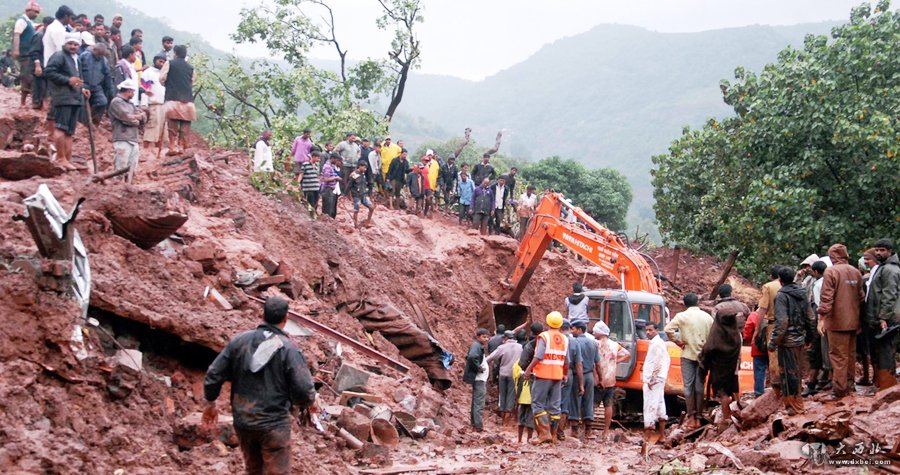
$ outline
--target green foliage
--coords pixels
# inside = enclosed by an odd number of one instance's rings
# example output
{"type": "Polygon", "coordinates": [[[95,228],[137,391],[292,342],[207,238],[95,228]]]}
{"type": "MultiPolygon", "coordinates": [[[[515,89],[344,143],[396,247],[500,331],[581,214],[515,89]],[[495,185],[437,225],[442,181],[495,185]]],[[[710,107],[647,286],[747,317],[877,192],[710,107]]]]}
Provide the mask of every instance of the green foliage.
{"type": "Polygon", "coordinates": [[[1,23],[0,24],[0,53],[4,52],[8,49],[12,49],[12,38],[13,30],[15,22],[18,17],[11,17],[1,23]]]}
{"type": "MultiPolygon", "coordinates": [[[[328,2],[317,0],[277,0],[256,7],[242,9],[242,18],[232,38],[239,43],[264,43],[273,58],[246,62],[232,55],[216,62],[202,56],[192,58],[198,72],[197,86],[198,100],[205,109],[203,116],[215,122],[216,126],[207,130],[213,143],[234,147],[250,147],[263,129],[273,130],[273,152],[277,170],[290,165],[290,151],[292,140],[306,128],[313,130],[313,139],[321,145],[342,140],[346,132],[351,131],[365,137],[384,136],[390,118],[367,107],[369,101],[379,95],[396,94],[400,77],[394,66],[403,59],[407,68],[414,67],[418,60],[418,43],[414,38],[412,26],[422,22],[418,0],[395,0],[383,2],[384,14],[378,21],[379,27],[399,29],[389,49],[389,59],[367,59],[348,67],[346,53],[335,34],[335,18],[328,2]],[[314,67],[308,60],[309,49],[318,45],[333,46],[341,63],[338,72],[314,67]],[[413,56],[406,53],[411,41],[416,42],[413,56]],[[279,59],[285,63],[277,63],[271,59],[279,59]]],[[[269,190],[271,183],[258,183],[261,190],[269,190]]],[[[284,182],[276,175],[276,182],[284,182]]],[[[287,184],[281,183],[277,191],[287,184]]]]}
{"type": "Polygon", "coordinates": [[[613,231],[624,230],[626,226],[626,214],[632,199],[632,190],[625,177],[616,170],[609,168],[588,169],[580,163],[571,159],[564,160],[555,155],[522,168],[522,179],[535,186],[539,192],[547,188],[561,192],[589,214],[596,220],[613,231]]]}
{"type": "Polygon", "coordinates": [[[857,253],[879,237],[896,237],[900,219],[900,115],[900,14],[883,0],[874,9],[866,3],[852,10],[850,22],[834,29],[830,43],[825,36],[808,36],[802,49],[787,48],[779,54],[777,63],[766,65],[758,75],[739,67],[735,72],[735,82],[721,81],[724,101],[738,116],[719,121],[712,119],[699,130],[686,128],[681,137],[672,143],[667,154],[652,157],[657,169],[653,171],[657,217],[666,240],[721,255],[739,249],[739,269],[763,279],[766,268],[775,263],[794,264],[813,251],[822,254],[829,244],[841,242],[857,253]]]}

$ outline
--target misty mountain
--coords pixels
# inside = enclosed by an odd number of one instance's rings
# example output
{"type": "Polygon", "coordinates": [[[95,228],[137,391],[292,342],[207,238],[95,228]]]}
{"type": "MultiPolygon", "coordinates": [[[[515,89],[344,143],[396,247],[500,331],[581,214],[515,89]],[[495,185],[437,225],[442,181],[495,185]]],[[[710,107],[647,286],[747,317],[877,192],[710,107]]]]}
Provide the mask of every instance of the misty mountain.
{"type": "Polygon", "coordinates": [[[623,172],[633,185],[635,198],[628,224],[648,223],[653,219],[650,179],[651,156],[666,151],[668,144],[680,134],[684,125],[698,126],[711,117],[732,113],[722,102],[719,81],[732,78],[737,65],[756,71],[777,59],[777,53],[788,45],[802,46],[805,34],[828,34],[835,23],[828,22],[784,27],[756,26],[691,33],[660,33],[633,26],[600,25],[587,32],[548,44],[526,60],[479,82],[431,75],[413,75],[392,128],[397,135],[421,138],[444,138],[449,135],[460,135],[464,127],[473,127],[473,137],[483,144],[491,143],[496,130],[505,130],[502,152],[535,160],[554,155],[575,159],[589,166],[610,166],[623,172]]]}

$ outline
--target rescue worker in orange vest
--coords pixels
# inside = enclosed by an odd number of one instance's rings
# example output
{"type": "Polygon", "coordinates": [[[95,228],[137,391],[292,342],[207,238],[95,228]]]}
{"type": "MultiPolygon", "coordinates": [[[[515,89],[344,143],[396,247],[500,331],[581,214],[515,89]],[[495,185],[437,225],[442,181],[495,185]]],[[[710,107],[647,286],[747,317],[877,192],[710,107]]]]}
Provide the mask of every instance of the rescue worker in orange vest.
{"type": "Polygon", "coordinates": [[[546,317],[546,324],[550,329],[537,336],[534,357],[525,372],[525,378],[530,379],[534,375],[531,391],[532,399],[532,406],[538,438],[532,444],[554,443],[557,439],[557,432],[561,409],[561,385],[568,372],[568,338],[559,330],[563,323],[563,317],[558,311],[552,311],[546,317]]]}

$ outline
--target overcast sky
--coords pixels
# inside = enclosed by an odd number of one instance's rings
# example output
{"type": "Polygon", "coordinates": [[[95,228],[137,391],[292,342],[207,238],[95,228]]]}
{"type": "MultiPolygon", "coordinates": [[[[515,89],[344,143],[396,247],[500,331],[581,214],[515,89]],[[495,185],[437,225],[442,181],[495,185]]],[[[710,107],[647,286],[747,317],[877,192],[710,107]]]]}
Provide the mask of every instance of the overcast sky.
{"type": "MultiPolygon", "coordinates": [[[[860,4],[862,0],[627,0],[423,0],[425,22],[419,29],[423,52],[421,72],[452,75],[473,80],[479,80],[524,60],[545,44],[586,31],[599,24],[612,23],[635,25],[662,32],[690,32],[758,24],[784,25],[831,20],[847,20],[852,7],[860,4]]],[[[225,0],[188,2],[184,0],[118,0],[125,4],[155,16],[167,18],[174,28],[199,33],[220,49],[250,56],[264,56],[265,50],[259,47],[235,46],[228,36],[237,27],[241,8],[258,6],[261,0],[225,0]]],[[[339,41],[348,48],[351,59],[384,56],[390,37],[376,28],[374,21],[381,8],[376,0],[330,0],[334,7],[339,41]]],[[[329,50],[314,51],[313,56],[334,59],[329,50]]]]}

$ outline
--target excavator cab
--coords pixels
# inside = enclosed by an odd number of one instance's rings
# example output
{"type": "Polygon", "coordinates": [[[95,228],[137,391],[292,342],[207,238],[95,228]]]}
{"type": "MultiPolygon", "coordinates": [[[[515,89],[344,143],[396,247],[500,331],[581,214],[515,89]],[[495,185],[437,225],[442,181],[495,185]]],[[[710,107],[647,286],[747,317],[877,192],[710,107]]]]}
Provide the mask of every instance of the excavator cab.
{"type": "Polygon", "coordinates": [[[629,351],[630,357],[628,361],[620,362],[617,366],[616,376],[618,380],[627,380],[633,372],[637,363],[637,336],[631,304],[628,299],[628,292],[616,290],[594,290],[584,292],[589,299],[588,314],[590,322],[589,330],[593,329],[595,322],[602,321],[610,328],[610,339],[616,342],[629,351]]]}
{"type": "Polygon", "coordinates": [[[511,302],[492,301],[482,309],[477,319],[479,328],[485,328],[494,333],[497,327],[502,324],[507,330],[511,330],[523,324],[531,322],[531,305],[511,302]]]}

